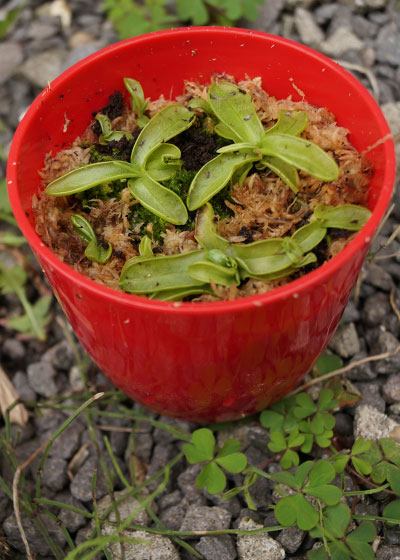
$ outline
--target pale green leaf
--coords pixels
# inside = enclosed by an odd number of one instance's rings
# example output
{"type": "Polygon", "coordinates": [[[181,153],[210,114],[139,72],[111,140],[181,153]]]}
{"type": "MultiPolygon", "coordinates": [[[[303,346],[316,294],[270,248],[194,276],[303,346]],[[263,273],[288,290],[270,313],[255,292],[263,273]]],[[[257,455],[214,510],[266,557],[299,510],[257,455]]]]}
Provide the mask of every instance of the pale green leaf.
{"type": "Polygon", "coordinates": [[[133,197],[140,201],[142,205],[153,213],[166,221],[176,225],[180,225],[185,224],[188,218],[188,214],[185,206],[183,202],[177,194],[171,190],[163,186],[148,175],[144,174],[140,177],[128,180],[128,187],[133,197]]]}
{"type": "Polygon", "coordinates": [[[204,282],[193,279],[188,273],[188,269],[190,265],[205,258],[205,253],[202,251],[193,251],[184,253],[172,255],[161,255],[139,261],[135,260],[128,260],[123,268],[120,279],[120,285],[123,290],[132,293],[142,294],[170,290],[193,288],[204,285],[204,282]]]}
{"type": "Polygon", "coordinates": [[[361,206],[350,204],[344,204],[336,207],[319,204],[314,210],[314,218],[320,222],[324,227],[331,228],[338,228],[353,231],[357,231],[362,228],[371,216],[371,211],[367,208],[361,206]]]}
{"type": "Polygon", "coordinates": [[[138,170],[129,163],[120,161],[113,160],[113,161],[100,162],[87,165],[77,168],[54,180],[46,187],[45,191],[48,195],[55,196],[65,196],[78,193],[99,185],[117,180],[123,180],[132,177],[138,176],[138,170]]]}
{"type": "Polygon", "coordinates": [[[189,210],[195,210],[207,202],[227,184],[235,171],[237,169],[251,161],[255,161],[258,157],[245,152],[222,154],[208,162],[198,171],[190,186],[187,201],[187,206],[189,210]]]}
{"type": "Polygon", "coordinates": [[[182,105],[177,104],[173,104],[167,106],[159,111],[146,125],[141,132],[135,143],[131,156],[131,163],[137,166],[143,166],[148,154],[152,152],[159,144],[166,142],[191,126],[195,119],[194,113],[182,105]]]}
{"type": "Polygon", "coordinates": [[[208,92],[209,102],[212,109],[217,116],[234,134],[240,138],[242,142],[247,142],[256,146],[264,135],[264,129],[256,113],[251,96],[246,92],[230,82],[216,82],[210,87],[208,92]]]}
{"type": "Polygon", "coordinates": [[[261,143],[260,152],[265,155],[278,157],[287,163],[323,181],[333,181],[338,178],[338,167],[335,161],[323,150],[320,147],[305,139],[285,134],[271,133],[273,134],[265,135],[261,143]]]}

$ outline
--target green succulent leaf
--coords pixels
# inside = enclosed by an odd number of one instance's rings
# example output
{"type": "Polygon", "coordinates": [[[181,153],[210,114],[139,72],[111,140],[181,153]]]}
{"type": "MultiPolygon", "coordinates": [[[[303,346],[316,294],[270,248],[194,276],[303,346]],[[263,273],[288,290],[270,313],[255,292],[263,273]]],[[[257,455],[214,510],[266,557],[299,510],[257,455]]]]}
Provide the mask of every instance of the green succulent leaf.
{"type": "Polygon", "coordinates": [[[166,221],[177,225],[181,225],[185,224],[188,218],[188,214],[185,205],[179,196],[174,192],[163,186],[148,175],[144,174],[137,178],[128,180],[128,186],[132,196],[139,200],[142,205],[154,214],[160,217],[166,221]]]}
{"type": "Polygon", "coordinates": [[[294,193],[298,193],[299,177],[296,168],[292,165],[275,156],[264,156],[257,167],[263,169],[261,168],[268,167],[272,171],[286,183],[294,193]]]}
{"type": "Polygon", "coordinates": [[[188,274],[194,279],[206,283],[213,283],[224,286],[238,285],[240,282],[240,277],[236,268],[229,268],[214,263],[207,260],[203,261],[198,261],[192,264],[188,268],[188,274]]]}
{"type": "Polygon", "coordinates": [[[210,494],[217,494],[223,491],[226,485],[226,478],[223,472],[216,463],[212,462],[204,466],[202,470],[195,480],[199,488],[201,489],[205,488],[210,494]]]}
{"type": "Polygon", "coordinates": [[[191,443],[184,444],[182,448],[187,460],[192,464],[201,462],[210,461],[214,458],[215,438],[211,430],[204,428],[196,429],[192,434],[191,443]]]}
{"type": "Polygon", "coordinates": [[[282,498],[275,507],[274,512],[276,518],[281,525],[288,527],[296,524],[301,530],[308,531],[312,529],[318,523],[319,517],[317,512],[307,500],[300,494],[295,494],[295,495],[282,498]]]}
{"type": "Polygon", "coordinates": [[[372,471],[372,467],[368,462],[363,459],[356,457],[352,457],[352,462],[355,469],[359,474],[368,476],[371,472],[372,471]]]}
{"type": "Polygon", "coordinates": [[[240,152],[234,153],[221,154],[205,164],[197,173],[193,180],[189,189],[187,200],[187,206],[189,210],[195,210],[207,202],[227,184],[236,170],[250,161],[256,161],[257,157],[246,151],[240,152]]]}
{"type": "Polygon", "coordinates": [[[78,193],[99,185],[118,180],[125,180],[132,177],[139,177],[140,171],[129,163],[114,160],[90,164],[77,168],[58,178],[53,181],[46,187],[45,191],[48,195],[55,196],[65,196],[78,193]]]}
{"type": "Polygon", "coordinates": [[[96,242],[98,241],[90,241],[86,248],[84,253],[87,258],[92,261],[97,262],[101,264],[105,264],[110,258],[112,254],[112,247],[110,243],[108,243],[106,248],[96,242]]]}
{"type": "Polygon", "coordinates": [[[146,110],[148,103],[145,99],[143,90],[141,84],[137,80],[130,78],[124,78],[124,84],[127,90],[131,96],[131,102],[132,110],[136,112],[137,116],[138,116],[137,121],[138,126],[142,128],[146,125],[150,118],[144,115],[144,111],[146,110]]]}
{"type": "Polygon", "coordinates": [[[331,444],[331,439],[333,436],[333,431],[329,430],[328,430],[321,435],[315,435],[315,440],[318,446],[322,448],[326,448],[330,446],[331,444]]]}
{"type": "Polygon", "coordinates": [[[87,243],[87,246],[84,253],[89,260],[103,264],[107,262],[111,256],[112,252],[112,247],[110,243],[107,243],[107,247],[105,248],[101,245],[99,245],[95,234],[89,222],[83,216],[76,214],[70,217],[75,232],[83,241],[87,243]]]}
{"type": "Polygon", "coordinates": [[[156,181],[165,181],[169,179],[181,168],[182,164],[180,159],[181,155],[180,149],[174,145],[167,142],[156,147],[146,158],[144,166],[147,173],[150,177],[156,181]]]}
{"type": "Polygon", "coordinates": [[[95,117],[95,118],[98,122],[100,125],[102,133],[102,137],[103,136],[107,135],[112,132],[112,128],[110,120],[108,116],[104,114],[100,113],[98,113],[95,117]]]}
{"type": "Polygon", "coordinates": [[[190,265],[194,263],[205,259],[205,253],[202,250],[172,255],[161,255],[139,261],[130,258],[125,264],[121,273],[120,281],[120,285],[123,290],[132,293],[142,294],[180,289],[188,289],[197,288],[204,285],[204,282],[196,280],[189,275],[188,270],[190,265]]]}
{"type": "Polygon", "coordinates": [[[209,294],[215,296],[215,294],[212,289],[204,285],[200,287],[195,286],[191,287],[166,290],[159,292],[153,292],[150,297],[151,299],[155,299],[159,301],[181,301],[190,296],[196,295],[209,294]]]}
{"type": "Polygon", "coordinates": [[[314,210],[314,218],[321,223],[324,227],[331,228],[339,228],[354,231],[360,230],[367,222],[371,215],[370,210],[361,206],[350,204],[344,204],[336,207],[319,204],[314,210]]]}
{"type": "Polygon", "coordinates": [[[266,135],[273,133],[278,133],[287,134],[295,136],[299,136],[304,130],[307,124],[309,119],[307,111],[288,111],[284,109],[279,111],[278,115],[278,119],[276,124],[265,131],[266,135]]]}
{"type": "Polygon", "coordinates": [[[276,133],[272,133],[264,136],[260,144],[260,152],[265,155],[277,157],[312,176],[324,181],[335,181],[338,177],[338,167],[335,161],[323,150],[318,146],[307,140],[287,134],[276,133]]]}
{"type": "Polygon", "coordinates": [[[138,246],[139,254],[142,257],[148,258],[153,256],[152,243],[150,238],[146,235],[144,236],[143,236],[138,246]]]}
{"type": "Polygon", "coordinates": [[[353,553],[359,558],[369,560],[373,560],[375,556],[372,547],[368,543],[373,541],[376,537],[376,529],[374,525],[371,521],[365,521],[354,531],[349,534],[346,538],[346,541],[353,553]]]}
{"type": "Polygon", "coordinates": [[[81,239],[87,243],[93,242],[97,245],[97,239],[92,227],[86,218],[78,214],[73,214],[70,218],[73,225],[73,228],[75,232],[81,239]]]}
{"type": "Polygon", "coordinates": [[[257,145],[264,135],[264,129],[255,111],[254,105],[251,96],[246,92],[234,84],[227,82],[219,82],[211,85],[208,92],[209,102],[212,109],[220,121],[230,130],[244,142],[257,145]]]}
{"type": "Polygon", "coordinates": [[[191,126],[195,119],[194,113],[182,105],[176,104],[171,104],[160,110],[146,125],[141,132],[134,146],[131,156],[131,163],[139,166],[143,166],[149,153],[150,153],[159,145],[166,142],[191,126]]]}
{"type": "Polygon", "coordinates": [[[229,245],[228,241],[217,234],[214,219],[214,212],[210,202],[201,207],[196,217],[195,237],[196,239],[203,249],[209,250],[218,249],[223,252],[225,252],[229,245]]]}

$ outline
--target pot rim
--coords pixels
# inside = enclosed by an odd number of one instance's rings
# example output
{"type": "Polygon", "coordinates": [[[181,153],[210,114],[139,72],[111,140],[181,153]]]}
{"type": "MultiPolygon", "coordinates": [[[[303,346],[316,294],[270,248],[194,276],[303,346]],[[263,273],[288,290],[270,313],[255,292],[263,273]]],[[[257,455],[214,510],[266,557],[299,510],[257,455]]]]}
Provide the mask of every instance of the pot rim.
{"type": "Polygon", "coordinates": [[[206,302],[199,303],[185,302],[163,302],[132,294],[117,291],[102,285],[79,273],[58,258],[43,242],[27,218],[16,189],[11,186],[17,183],[17,155],[30,122],[30,117],[51,91],[51,84],[38,95],[26,112],[15,133],[10,150],[7,168],[7,182],[11,205],[19,227],[35,253],[42,254],[45,260],[55,269],[64,276],[68,276],[79,287],[110,300],[129,306],[145,309],[149,311],[189,315],[220,314],[245,311],[271,303],[276,303],[287,298],[298,298],[301,291],[315,287],[328,276],[335,273],[347,261],[360,250],[370,243],[375,231],[384,215],[390,200],[395,177],[396,164],[393,138],[390,137],[391,132],[378,104],[365,87],[351,74],[337,63],[323,54],[295,41],[259,31],[229,27],[200,27],[184,27],[153,32],[115,43],[100,50],[75,64],[65,71],[52,82],[55,86],[69,79],[73,74],[84,71],[85,67],[107,53],[116,52],[127,44],[137,44],[157,40],[169,35],[201,34],[208,33],[218,35],[235,34],[244,38],[251,36],[268,39],[278,44],[288,46],[295,50],[305,53],[333,71],[345,82],[362,96],[379,123],[383,138],[386,164],[382,182],[387,186],[380,194],[370,219],[364,227],[356,236],[338,255],[315,270],[297,279],[263,294],[243,297],[232,301],[206,302]]]}

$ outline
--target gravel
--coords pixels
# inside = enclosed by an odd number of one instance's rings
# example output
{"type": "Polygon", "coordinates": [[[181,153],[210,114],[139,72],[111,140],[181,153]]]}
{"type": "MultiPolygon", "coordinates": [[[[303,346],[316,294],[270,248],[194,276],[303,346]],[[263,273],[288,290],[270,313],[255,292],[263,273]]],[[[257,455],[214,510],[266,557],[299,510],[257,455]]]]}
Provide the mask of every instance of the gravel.
{"type": "MultiPolygon", "coordinates": [[[[135,476],[138,484],[164,467],[182,448],[170,432],[145,422],[115,417],[116,408],[111,404],[107,409],[107,418],[91,418],[108,429],[95,429],[96,445],[85,421],[75,420],[54,443],[41,473],[43,497],[69,505],[72,509],[50,506],[56,522],[39,512],[39,517],[57,544],[67,554],[68,546],[59,524],[64,524],[76,545],[87,541],[93,530],[93,523],[77,511],[92,512],[94,496],[100,513],[113,507],[108,488],[112,484],[115,500],[124,497],[118,510],[123,520],[139,507],[137,496],[125,497],[120,474],[130,481],[135,476]],[[106,447],[103,435],[107,435],[117,468],[110,461],[105,465],[110,477],[105,479],[98,452],[106,447]],[[128,433],[133,425],[135,434],[133,445],[128,433]]],[[[376,97],[394,134],[400,134],[400,13],[394,0],[342,0],[338,2],[307,0],[276,0],[263,2],[256,22],[241,22],[247,27],[281,35],[304,43],[339,61],[357,77],[376,97]]],[[[4,11],[22,5],[20,15],[0,44],[0,146],[7,152],[14,130],[34,97],[66,68],[118,38],[97,3],[89,3],[82,0],[27,1],[7,0],[0,6],[0,22],[4,11]]],[[[25,429],[12,425],[11,436],[18,443],[16,459],[20,464],[36,451],[63,422],[76,404],[72,397],[89,389],[112,388],[93,363],[88,365],[88,379],[83,381],[74,351],[66,340],[60,325],[53,318],[46,342],[32,341],[0,326],[0,358],[21,399],[38,403],[57,397],[65,406],[59,410],[41,409],[41,414],[35,413],[25,429]]],[[[387,249],[382,246],[400,224],[400,188],[394,195],[395,208],[374,245],[380,259],[364,265],[360,290],[352,295],[340,325],[329,345],[329,351],[339,355],[346,366],[374,354],[393,352],[400,344],[399,306],[400,257],[389,258],[390,254],[400,250],[400,243],[394,240],[387,249]]],[[[172,468],[168,485],[151,504],[151,509],[138,511],[134,521],[139,525],[152,525],[151,511],[170,530],[256,529],[277,524],[270,506],[275,495],[269,481],[261,476],[249,491],[259,511],[249,510],[241,495],[224,502],[220,495],[211,496],[195,486],[200,467],[181,460],[172,468]]],[[[355,437],[374,439],[400,433],[400,358],[399,354],[352,368],[347,375],[352,391],[362,397],[359,403],[336,411],[336,433],[350,448],[355,437]]],[[[279,560],[285,558],[304,559],[316,541],[294,527],[269,534],[198,536],[186,540],[207,560],[279,560]]],[[[192,560],[190,553],[164,536],[128,529],[122,534],[138,541],[124,545],[126,560],[192,560]]],[[[219,447],[229,438],[238,438],[251,464],[267,464],[273,454],[267,448],[267,431],[254,420],[216,432],[219,447]]],[[[0,488],[0,556],[3,533],[10,549],[10,558],[25,558],[25,549],[10,501],[0,488]]],[[[384,528],[377,522],[377,529],[381,531],[375,556],[377,560],[400,560],[400,529],[384,528]]],[[[24,513],[23,523],[31,550],[38,560],[54,557],[35,524],[24,513]]],[[[357,503],[354,513],[376,515],[382,512],[379,493],[357,503]]],[[[0,309],[4,316],[14,315],[20,307],[15,296],[0,296],[0,309]]],[[[26,466],[27,489],[33,497],[39,457],[26,466]]],[[[151,413],[152,417],[184,431],[192,431],[194,426],[185,422],[163,418],[151,413]]],[[[0,473],[10,486],[13,472],[0,456],[0,473]]],[[[109,548],[110,558],[121,559],[121,544],[112,544],[109,548]]],[[[0,262],[14,263],[11,252],[0,248],[0,262]]],[[[228,481],[230,487],[244,483],[241,475],[230,475],[228,481]]],[[[102,526],[103,535],[112,534],[113,524],[102,526]]],[[[159,477],[149,485],[149,492],[155,491],[160,483],[159,477]]],[[[5,175],[5,163],[0,159],[0,179],[5,175]]],[[[126,406],[135,412],[142,408],[126,401],[126,406]]],[[[269,462],[268,473],[276,472],[278,465],[269,462]]],[[[61,312],[54,301],[53,316],[60,316],[61,312]]],[[[35,294],[39,288],[34,284],[28,288],[35,294]]],[[[115,513],[110,512],[110,522],[115,521],[115,513]]],[[[396,148],[400,160],[400,142],[396,148]]],[[[145,490],[140,499],[149,496],[145,490]]]]}

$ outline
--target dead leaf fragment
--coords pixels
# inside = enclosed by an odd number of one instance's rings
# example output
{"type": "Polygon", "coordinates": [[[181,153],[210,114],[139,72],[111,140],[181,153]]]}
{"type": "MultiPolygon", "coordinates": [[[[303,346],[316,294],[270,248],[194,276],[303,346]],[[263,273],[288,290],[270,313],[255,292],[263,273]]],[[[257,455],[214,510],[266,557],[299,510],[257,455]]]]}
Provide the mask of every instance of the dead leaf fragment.
{"type": "MultiPolygon", "coordinates": [[[[15,401],[19,400],[19,396],[7,375],[0,364],[0,409],[3,416],[5,419],[7,410],[15,401]]],[[[28,422],[28,412],[25,406],[21,404],[17,404],[10,412],[10,422],[18,424],[22,427],[25,427],[28,422]]]]}

